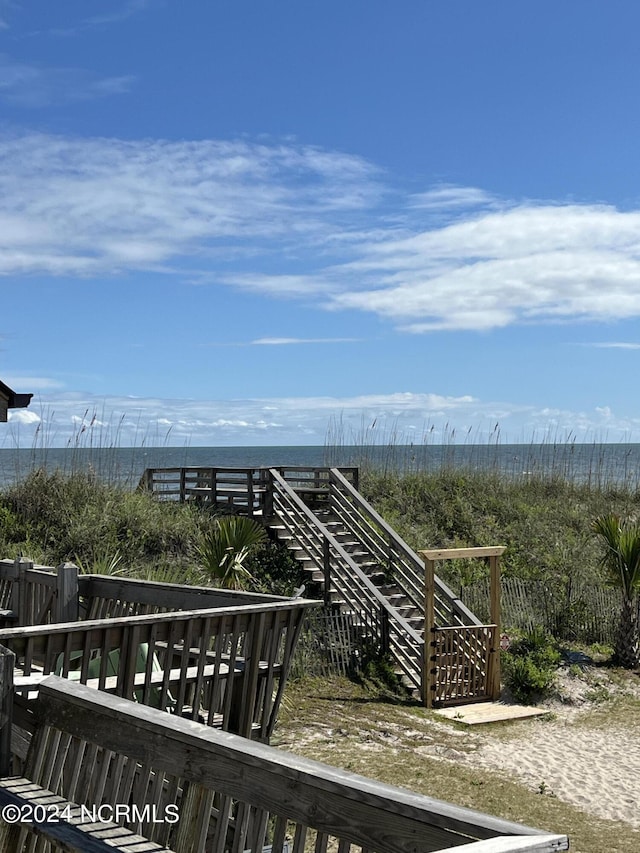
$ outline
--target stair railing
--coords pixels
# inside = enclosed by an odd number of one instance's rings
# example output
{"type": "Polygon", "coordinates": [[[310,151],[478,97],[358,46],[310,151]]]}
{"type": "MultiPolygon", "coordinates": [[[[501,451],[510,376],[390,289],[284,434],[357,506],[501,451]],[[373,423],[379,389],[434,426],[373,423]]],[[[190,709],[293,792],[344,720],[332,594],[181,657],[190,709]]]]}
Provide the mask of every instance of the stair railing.
{"type": "MultiPolygon", "coordinates": [[[[425,575],[424,562],[401,538],[337,469],[331,469],[330,476],[331,489],[330,496],[331,509],[345,525],[356,534],[364,545],[386,570],[414,607],[423,615],[425,603],[425,575]]],[[[481,625],[480,621],[437,575],[435,581],[435,606],[437,623],[442,626],[459,625],[481,625]]]]}
{"type": "Polygon", "coordinates": [[[388,601],[314,513],[300,498],[276,469],[270,469],[272,510],[304,553],[325,573],[325,595],[333,589],[349,608],[358,616],[367,635],[380,645],[382,649],[388,651],[404,677],[413,688],[422,692],[422,673],[423,639],[388,601]]]}

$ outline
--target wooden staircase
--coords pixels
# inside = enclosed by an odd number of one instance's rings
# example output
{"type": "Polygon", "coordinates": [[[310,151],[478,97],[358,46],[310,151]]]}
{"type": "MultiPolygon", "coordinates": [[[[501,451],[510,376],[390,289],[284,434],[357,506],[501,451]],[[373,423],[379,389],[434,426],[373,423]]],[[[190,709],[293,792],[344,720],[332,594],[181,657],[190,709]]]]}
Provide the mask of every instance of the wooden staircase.
{"type": "MultiPolygon", "coordinates": [[[[392,608],[399,613],[418,634],[423,635],[424,627],[424,615],[403,590],[389,575],[388,567],[380,564],[375,554],[371,552],[344,522],[329,509],[318,509],[314,514],[319,521],[331,534],[362,572],[384,597],[392,608]]],[[[348,608],[349,602],[344,601],[333,583],[327,591],[325,587],[325,573],[323,568],[305,549],[297,540],[280,518],[275,518],[267,525],[280,543],[286,546],[301,564],[307,576],[307,586],[335,605],[348,608]]]]}
{"type": "Polygon", "coordinates": [[[314,588],[326,603],[351,614],[361,635],[390,657],[401,680],[430,707],[436,701],[441,704],[496,698],[487,694],[486,685],[490,683],[490,662],[495,660],[495,626],[483,626],[436,574],[427,590],[424,559],[417,555],[359,493],[357,469],[291,467],[244,469],[195,468],[185,469],[147,469],[140,484],[164,499],[197,500],[239,514],[247,514],[262,521],[276,539],[286,546],[303,565],[310,589],[314,588]],[[425,612],[429,612],[429,637],[425,650],[425,612]]]}
{"type": "MultiPolygon", "coordinates": [[[[309,580],[326,602],[349,612],[362,632],[392,658],[398,675],[407,687],[420,694],[427,704],[424,644],[425,616],[425,586],[424,563],[370,505],[339,469],[329,469],[326,478],[326,488],[307,493],[301,485],[293,487],[274,471],[273,505],[266,521],[274,536],[291,551],[302,564],[309,580]],[[317,530],[322,542],[310,541],[310,529],[317,530]]],[[[468,631],[460,634],[459,655],[452,666],[451,641],[447,644],[447,662],[440,666],[431,654],[427,663],[432,674],[437,669],[453,701],[470,701],[469,684],[475,690],[486,681],[486,667],[475,646],[470,643],[468,631]]],[[[432,598],[435,625],[481,627],[479,621],[438,577],[434,577],[432,598]]],[[[435,634],[430,645],[437,649],[435,634]]]]}

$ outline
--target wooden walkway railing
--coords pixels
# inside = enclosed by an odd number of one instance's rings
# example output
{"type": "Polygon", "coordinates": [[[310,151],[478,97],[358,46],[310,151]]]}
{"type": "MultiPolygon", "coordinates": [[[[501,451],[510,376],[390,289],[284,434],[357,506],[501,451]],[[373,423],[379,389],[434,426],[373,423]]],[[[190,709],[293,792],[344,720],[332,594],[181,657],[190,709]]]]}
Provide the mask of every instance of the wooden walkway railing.
{"type": "MultiPolygon", "coordinates": [[[[140,479],[139,488],[151,492],[160,499],[181,501],[197,500],[240,514],[267,515],[271,491],[270,470],[277,470],[280,476],[296,491],[309,497],[314,496],[318,498],[329,493],[329,468],[300,466],[282,466],[270,469],[265,467],[236,468],[194,466],[178,468],[147,468],[140,479]]],[[[340,468],[345,477],[358,487],[358,467],[340,468]]]]}
{"type": "Polygon", "coordinates": [[[75,620],[78,615],[78,598],[77,581],[78,569],[70,564],[65,564],[57,568],[34,565],[32,561],[19,558],[15,560],[0,560],[0,626],[40,624],[75,620]]]}
{"type": "Polygon", "coordinates": [[[78,575],[79,616],[84,619],[99,619],[197,609],[242,606],[252,604],[282,603],[288,599],[284,597],[241,591],[149,581],[103,575],[78,575]]]}
{"type": "Polygon", "coordinates": [[[279,853],[304,851],[350,853],[355,849],[364,853],[434,853],[445,850],[461,853],[548,853],[569,848],[566,835],[553,835],[416,794],[223,733],[109,696],[97,700],[94,690],[53,677],[41,687],[38,728],[23,776],[0,779],[0,806],[26,807],[47,803],[53,813],[68,815],[60,820],[0,826],[0,853],[21,853],[36,833],[66,851],[165,850],[177,853],[279,853]],[[102,811],[104,824],[89,821],[102,805],[102,811]]]}
{"type": "Polygon", "coordinates": [[[0,643],[16,655],[15,691],[29,700],[36,697],[39,685],[46,676],[53,673],[110,693],[249,737],[268,740],[272,733],[305,611],[318,603],[297,599],[271,603],[94,620],[0,630],[0,643]]]}
{"type": "Polygon", "coordinates": [[[14,627],[76,621],[80,619],[97,619],[218,607],[233,607],[248,604],[280,603],[289,600],[284,597],[258,593],[150,581],[106,575],[81,574],[75,565],[66,563],[58,567],[35,566],[33,562],[25,559],[9,560],[0,560],[0,627],[14,627]]]}
{"type": "MultiPolygon", "coordinates": [[[[331,509],[360,540],[385,568],[417,610],[422,613],[424,609],[424,562],[398,535],[342,474],[339,469],[331,470],[330,479],[331,484],[330,501],[331,509]]],[[[439,625],[470,624],[481,624],[476,617],[436,574],[434,581],[436,617],[439,625]]]]}

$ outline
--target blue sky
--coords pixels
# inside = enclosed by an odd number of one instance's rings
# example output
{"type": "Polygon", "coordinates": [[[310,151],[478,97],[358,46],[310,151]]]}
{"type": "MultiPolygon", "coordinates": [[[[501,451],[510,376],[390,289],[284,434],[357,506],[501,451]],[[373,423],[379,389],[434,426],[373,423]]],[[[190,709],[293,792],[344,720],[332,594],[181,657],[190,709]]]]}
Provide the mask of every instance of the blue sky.
{"type": "Polygon", "coordinates": [[[0,447],[28,446],[35,440],[63,446],[83,432],[127,444],[255,445],[321,444],[338,430],[341,440],[423,441],[427,435],[458,439],[640,441],[639,361],[640,269],[640,5],[622,1],[498,2],[225,0],[0,0],[0,378],[17,391],[35,393],[30,408],[14,411],[0,435],[0,447]]]}

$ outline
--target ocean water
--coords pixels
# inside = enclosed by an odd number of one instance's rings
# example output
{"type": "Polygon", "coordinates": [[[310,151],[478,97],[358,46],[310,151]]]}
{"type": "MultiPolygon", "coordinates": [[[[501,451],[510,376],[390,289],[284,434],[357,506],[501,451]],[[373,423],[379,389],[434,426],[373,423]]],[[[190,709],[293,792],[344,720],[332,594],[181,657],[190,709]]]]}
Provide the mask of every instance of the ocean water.
{"type": "Polygon", "coordinates": [[[135,487],[146,468],[201,466],[225,467],[298,466],[352,466],[402,472],[436,471],[458,469],[490,471],[513,477],[547,476],[587,483],[597,486],[615,484],[636,488],[640,487],[640,444],[595,443],[591,444],[566,443],[461,445],[452,443],[445,445],[369,445],[238,447],[200,447],[68,448],[0,449],[0,487],[5,487],[23,479],[34,469],[60,470],[66,473],[90,469],[107,481],[135,487]]]}

